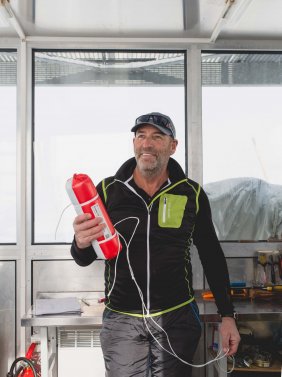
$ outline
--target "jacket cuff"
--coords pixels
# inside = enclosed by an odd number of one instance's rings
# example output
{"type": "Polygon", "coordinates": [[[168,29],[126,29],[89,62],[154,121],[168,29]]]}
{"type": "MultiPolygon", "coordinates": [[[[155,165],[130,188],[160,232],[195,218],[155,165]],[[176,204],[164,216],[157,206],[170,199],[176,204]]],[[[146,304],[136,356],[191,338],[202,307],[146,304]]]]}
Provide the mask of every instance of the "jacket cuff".
{"type": "Polygon", "coordinates": [[[71,247],[71,254],[76,263],[81,266],[86,266],[90,264],[96,259],[97,259],[97,256],[92,246],[82,249],[79,248],[76,243],[75,239],[74,237],[71,247]]]}

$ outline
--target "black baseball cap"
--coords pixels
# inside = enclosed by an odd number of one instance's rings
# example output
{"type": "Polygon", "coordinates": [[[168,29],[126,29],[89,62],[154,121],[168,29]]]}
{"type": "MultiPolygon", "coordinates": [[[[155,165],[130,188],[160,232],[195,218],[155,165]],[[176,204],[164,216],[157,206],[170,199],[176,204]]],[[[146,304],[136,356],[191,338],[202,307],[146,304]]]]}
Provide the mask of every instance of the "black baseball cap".
{"type": "Polygon", "coordinates": [[[135,121],[135,125],[134,126],[131,130],[132,132],[136,132],[138,128],[144,125],[151,125],[157,128],[163,133],[170,136],[174,139],[176,136],[176,131],[173,123],[171,119],[166,115],[162,114],[158,112],[153,112],[151,113],[139,116],[135,121]]]}

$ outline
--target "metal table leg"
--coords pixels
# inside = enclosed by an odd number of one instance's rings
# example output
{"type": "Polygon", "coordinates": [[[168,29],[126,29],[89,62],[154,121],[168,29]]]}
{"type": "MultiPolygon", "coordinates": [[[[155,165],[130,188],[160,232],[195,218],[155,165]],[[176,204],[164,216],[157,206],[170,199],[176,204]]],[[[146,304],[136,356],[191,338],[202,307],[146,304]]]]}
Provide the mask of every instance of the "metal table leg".
{"type": "Polygon", "coordinates": [[[46,327],[41,327],[40,329],[40,333],[41,353],[41,377],[48,377],[49,373],[49,366],[48,347],[48,328],[46,327]]]}
{"type": "Polygon", "coordinates": [[[56,327],[41,327],[40,330],[41,354],[41,377],[57,377],[57,344],[56,327]]]}

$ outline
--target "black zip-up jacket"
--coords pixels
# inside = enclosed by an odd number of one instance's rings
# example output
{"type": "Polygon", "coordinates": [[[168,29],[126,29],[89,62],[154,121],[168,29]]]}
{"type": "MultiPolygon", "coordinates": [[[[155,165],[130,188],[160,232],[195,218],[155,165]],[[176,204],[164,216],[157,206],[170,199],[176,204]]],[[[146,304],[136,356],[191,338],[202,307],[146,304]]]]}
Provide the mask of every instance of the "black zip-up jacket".
{"type": "MultiPolygon", "coordinates": [[[[151,197],[136,185],[133,179],[133,171],[137,164],[134,157],[123,164],[114,177],[107,178],[96,187],[107,209],[109,215],[118,232],[123,247],[117,258],[105,261],[105,283],[106,305],[109,309],[133,314],[142,313],[142,301],[136,285],[137,283],[142,293],[146,314],[159,314],[176,309],[189,303],[195,298],[192,285],[192,268],[190,258],[190,246],[193,241],[196,246],[207,280],[215,298],[219,313],[223,315],[234,311],[229,293],[230,287],[228,272],[225,258],[213,226],[209,201],[203,189],[195,182],[187,178],[179,164],[171,157],[168,164],[169,180],[151,197]]],[[[78,249],[74,240],[70,251],[77,264],[84,266],[91,264],[97,257],[92,246],[85,249],[78,249]]]]}

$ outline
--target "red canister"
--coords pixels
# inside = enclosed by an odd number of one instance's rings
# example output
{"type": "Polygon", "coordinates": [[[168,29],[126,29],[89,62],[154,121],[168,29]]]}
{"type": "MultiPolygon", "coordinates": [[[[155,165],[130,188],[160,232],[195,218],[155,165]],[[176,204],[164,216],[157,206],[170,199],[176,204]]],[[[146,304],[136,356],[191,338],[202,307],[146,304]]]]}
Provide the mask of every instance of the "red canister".
{"type": "Polygon", "coordinates": [[[76,210],[77,214],[90,213],[93,218],[99,217],[103,219],[102,223],[107,224],[103,230],[103,236],[92,242],[92,245],[98,257],[102,259],[111,259],[117,256],[122,247],[117,233],[110,219],[103,203],[94,184],[89,176],[85,174],[74,174],[72,178],[68,179],[66,185],[67,192],[76,210]]]}

